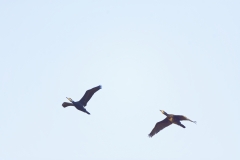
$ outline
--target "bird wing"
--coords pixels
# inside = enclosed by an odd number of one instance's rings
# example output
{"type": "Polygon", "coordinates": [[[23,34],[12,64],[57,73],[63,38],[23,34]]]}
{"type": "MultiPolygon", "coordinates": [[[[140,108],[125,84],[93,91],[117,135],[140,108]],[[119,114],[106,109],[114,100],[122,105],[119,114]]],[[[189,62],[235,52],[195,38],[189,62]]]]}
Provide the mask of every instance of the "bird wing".
{"type": "Polygon", "coordinates": [[[86,91],[84,95],[80,100],[81,103],[85,106],[86,106],[88,102],[91,98],[95,92],[97,92],[100,88],[101,90],[101,85],[98,86],[93,88],[86,91]]]}
{"type": "Polygon", "coordinates": [[[188,118],[182,115],[175,115],[173,116],[179,120],[188,120],[188,118]]]}
{"type": "Polygon", "coordinates": [[[174,115],[174,117],[181,121],[182,120],[186,120],[190,121],[194,123],[196,123],[196,121],[193,121],[186,117],[182,115],[174,115]]]}
{"type": "Polygon", "coordinates": [[[170,122],[166,117],[165,119],[157,123],[156,123],[155,127],[154,127],[149,135],[149,137],[151,137],[158,133],[159,131],[172,124],[172,122],[170,122]]]}
{"type": "Polygon", "coordinates": [[[63,102],[62,105],[63,107],[74,106],[72,103],[67,102],[63,102]]]}

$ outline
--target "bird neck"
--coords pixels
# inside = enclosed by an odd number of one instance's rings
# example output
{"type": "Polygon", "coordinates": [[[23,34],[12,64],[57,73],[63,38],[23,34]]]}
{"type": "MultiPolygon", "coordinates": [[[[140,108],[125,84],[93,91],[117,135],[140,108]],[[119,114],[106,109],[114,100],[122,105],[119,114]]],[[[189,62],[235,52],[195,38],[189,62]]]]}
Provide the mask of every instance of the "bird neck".
{"type": "Polygon", "coordinates": [[[168,114],[164,111],[164,113],[162,113],[168,117],[168,114]]]}

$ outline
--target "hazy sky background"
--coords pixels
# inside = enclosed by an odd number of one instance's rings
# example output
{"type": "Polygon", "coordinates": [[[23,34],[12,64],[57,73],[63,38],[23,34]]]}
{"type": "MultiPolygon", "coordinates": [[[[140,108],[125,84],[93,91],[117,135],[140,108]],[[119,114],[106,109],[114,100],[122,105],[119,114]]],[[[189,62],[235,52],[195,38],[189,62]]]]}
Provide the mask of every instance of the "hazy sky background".
{"type": "Polygon", "coordinates": [[[0,85],[1,108],[0,117],[0,160],[101,160],[174,160],[178,159],[191,160],[224,160],[228,159],[235,160],[240,159],[240,129],[239,125],[240,89],[240,1],[223,0],[179,1],[138,0],[102,1],[92,0],[86,1],[72,0],[64,1],[60,0],[18,1],[0,0],[0,72],[1,76],[0,85]],[[149,133],[157,122],[165,118],[160,109],[173,114],[182,114],[197,121],[197,125],[187,121],[183,123],[186,129],[173,125],[163,130],[152,138],[148,138],[149,133]],[[90,116],[77,110],[73,107],[65,108],[61,106],[62,102],[67,101],[66,96],[70,97],[74,100],[79,100],[86,90],[101,84],[103,88],[94,95],[88,104],[87,109],[91,114],[90,116]]]}

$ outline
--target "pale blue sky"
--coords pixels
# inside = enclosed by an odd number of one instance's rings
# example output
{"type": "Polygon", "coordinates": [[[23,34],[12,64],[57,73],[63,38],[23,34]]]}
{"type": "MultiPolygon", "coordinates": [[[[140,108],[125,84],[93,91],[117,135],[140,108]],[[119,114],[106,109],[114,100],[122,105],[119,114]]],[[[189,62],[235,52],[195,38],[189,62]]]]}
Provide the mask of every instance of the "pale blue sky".
{"type": "Polygon", "coordinates": [[[175,0],[166,2],[154,0],[145,1],[141,0],[101,1],[94,0],[88,1],[53,1],[14,1],[0,0],[0,72],[1,76],[0,91],[1,102],[0,123],[0,160],[81,160],[174,160],[178,159],[191,160],[224,160],[228,159],[235,160],[240,159],[240,130],[239,125],[240,83],[240,1],[223,0],[181,1],[175,0]],[[156,123],[166,117],[160,111],[160,108],[171,114],[182,114],[199,123],[183,122],[187,129],[173,125],[165,129],[150,139],[148,135],[156,123]],[[80,99],[86,90],[101,84],[104,88],[98,91],[88,103],[87,109],[91,114],[90,116],[73,108],[64,108],[60,105],[66,100],[66,95],[74,100],[80,99]]]}

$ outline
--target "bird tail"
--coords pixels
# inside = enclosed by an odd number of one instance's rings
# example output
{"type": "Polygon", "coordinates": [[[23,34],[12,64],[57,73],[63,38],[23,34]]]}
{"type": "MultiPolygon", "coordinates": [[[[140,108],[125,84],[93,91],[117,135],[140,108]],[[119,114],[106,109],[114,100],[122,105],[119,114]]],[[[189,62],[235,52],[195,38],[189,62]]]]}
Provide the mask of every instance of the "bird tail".
{"type": "Polygon", "coordinates": [[[186,128],[183,124],[179,124],[179,126],[183,127],[181,128],[186,128]]]}
{"type": "Polygon", "coordinates": [[[182,128],[186,128],[180,121],[176,121],[175,124],[181,126],[182,128]]]}

